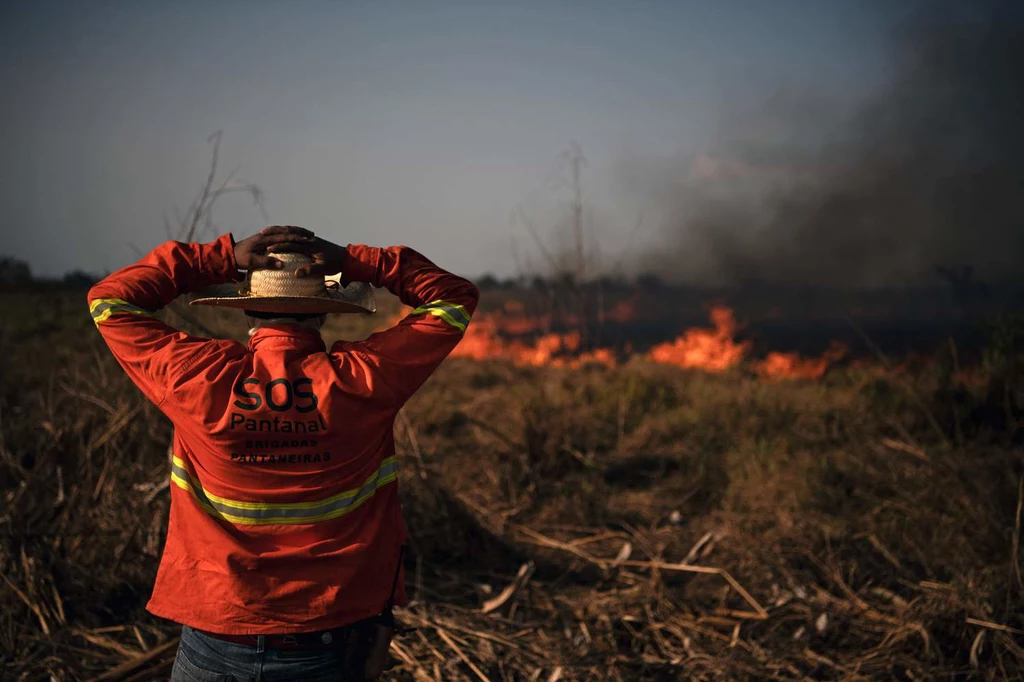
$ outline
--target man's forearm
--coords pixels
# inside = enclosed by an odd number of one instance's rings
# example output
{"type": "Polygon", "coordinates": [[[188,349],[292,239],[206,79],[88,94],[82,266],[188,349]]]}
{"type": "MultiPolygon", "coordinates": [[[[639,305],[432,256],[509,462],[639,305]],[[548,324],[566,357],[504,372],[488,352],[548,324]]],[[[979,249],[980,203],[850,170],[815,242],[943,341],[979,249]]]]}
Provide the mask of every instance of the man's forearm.
{"type": "Polygon", "coordinates": [[[348,245],[342,264],[342,282],[347,283],[353,281],[367,282],[377,287],[386,288],[408,306],[416,308],[438,300],[448,301],[467,307],[470,314],[475,307],[478,296],[477,288],[471,282],[439,267],[417,251],[405,246],[396,246],[381,248],[362,245],[348,245]]]}
{"type": "Polygon", "coordinates": [[[89,292],[89,300],[91,304],[98,300],[121,301],[150,312],[163,308],[180,295],[195,292],[213,284],[239,280],[239,273],[235,262],[233,241],[229,233],[212,242],[203,244],[194,243],[168,242],[157,247],[138,262],[114,272],[95,285],[89,292]]]}

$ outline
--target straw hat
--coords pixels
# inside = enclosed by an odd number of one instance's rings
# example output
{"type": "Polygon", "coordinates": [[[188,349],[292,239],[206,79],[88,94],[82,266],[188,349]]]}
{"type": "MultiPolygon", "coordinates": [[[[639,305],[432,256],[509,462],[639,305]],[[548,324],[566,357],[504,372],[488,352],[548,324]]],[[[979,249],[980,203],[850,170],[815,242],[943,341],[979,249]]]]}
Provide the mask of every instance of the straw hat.
{"type": "Polygon", "coordinates": [[[190,305],[208,305],[251,310],[259,312],[288,314],[371,313],[376,311],[372,289],[365,283],[355,282],[343,287],[339,275],[327,277],[318,276],[296,277],[294,272],[301,266],[310,264],[310,258],[304,254],[292,253],[273,253],[274,258],[284,263],[282,269],[260,269],[249,271],[244,282],[213,286],[203,291],[190,301],[190,305]]]}

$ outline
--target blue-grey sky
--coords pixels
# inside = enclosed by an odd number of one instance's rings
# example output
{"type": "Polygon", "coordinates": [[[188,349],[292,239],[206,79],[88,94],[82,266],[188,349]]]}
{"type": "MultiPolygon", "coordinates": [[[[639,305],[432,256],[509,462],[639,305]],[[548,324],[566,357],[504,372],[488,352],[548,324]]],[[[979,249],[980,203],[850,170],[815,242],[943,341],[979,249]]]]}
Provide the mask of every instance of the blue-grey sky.
{"type": "MultiPolygon", "coordinates": [[[[271,224],[300,224],[340,243],[410,244],[456,272],[512,274],[511,239],[525,255],[533,249],[526,231],[509,225],[510,211],[519,203],[542,225],[553,225],[566,196],[545,186],[561,149],[578,140],[589,163],[584,176],[589,226],[604,252],[621,249],[642,201],[617,187],[625,161],[693,154],[712,146],[723,124],[752,115],[776,92],[809,92],[850,105],[867,96],[885,76],[885,41],[899,12],[856,0],[700,0],[668,2],[303,2],[49,2],[5,2],[0,10],[0,147],[0,189],[5,239],[0,251],[27,260],[38,274],[58,274],[76,267],[101,273],[135,259],[131,245],[147,250],[165,238],[163,217],[187,206],[206,175],[211,132],[223,130],[222,168],[262,187],[271,224]]],[[[218,227],[241,238],[265,223],[246,196],[225,198],[214,213],[218,227]]]]}

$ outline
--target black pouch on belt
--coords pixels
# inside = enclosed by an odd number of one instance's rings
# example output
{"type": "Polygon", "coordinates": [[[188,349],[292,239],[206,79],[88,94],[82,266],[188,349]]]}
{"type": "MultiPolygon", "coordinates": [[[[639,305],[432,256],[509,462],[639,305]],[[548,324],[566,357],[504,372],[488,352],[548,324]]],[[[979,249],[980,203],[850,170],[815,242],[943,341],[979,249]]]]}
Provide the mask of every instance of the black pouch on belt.
{"type": "Polygon", "coordinates": [[[374,680],[389,668],[389,654],[390,644],[394,635],[394,615],[389,607],[381,614],[367,621],[365,653],[363,664],[363,680],[374,680]]]}
{"type": "Polygon", "coordinates": [[[405,549],[403,544],[400,550],[398,563],[389,600],[380,614],[352,625],[354,631],[345,644],[343,650],[346,666],[352,679],[357,680],[374,680],[389,668],[389,653],[390,645],[395,633],[395,620],[393,610],[393,603],[405,549]]]}

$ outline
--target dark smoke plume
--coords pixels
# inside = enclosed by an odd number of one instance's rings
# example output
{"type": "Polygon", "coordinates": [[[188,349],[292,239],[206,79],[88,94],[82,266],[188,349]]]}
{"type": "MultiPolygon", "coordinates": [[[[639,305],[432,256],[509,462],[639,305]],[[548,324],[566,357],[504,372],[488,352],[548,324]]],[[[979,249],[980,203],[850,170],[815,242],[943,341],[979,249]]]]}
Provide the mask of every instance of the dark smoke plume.
{"type": "Polygon", "coordinates": [[[663,173],[657,204],[669,217],[670,246],[639,265],[678,280],[726,284],[754,281],[856,287],[935,281],[936,267],[971,268],[978,280],[1021,280],[1024,275],[1024,12],[1021,3],[924,3],[925,10],[897,34],[891,64],[892,79],[876,97],[837,131],[816,131],[801,103],[788,103],[783,142],[752,147],[733,138],[721,148],[687,161],[685,173],[674,172],[666,190],[663,173]]]}

